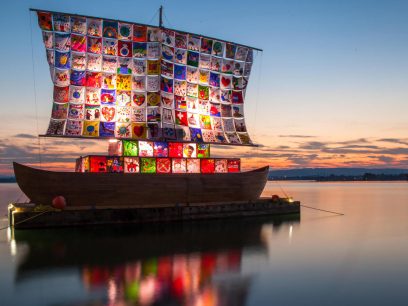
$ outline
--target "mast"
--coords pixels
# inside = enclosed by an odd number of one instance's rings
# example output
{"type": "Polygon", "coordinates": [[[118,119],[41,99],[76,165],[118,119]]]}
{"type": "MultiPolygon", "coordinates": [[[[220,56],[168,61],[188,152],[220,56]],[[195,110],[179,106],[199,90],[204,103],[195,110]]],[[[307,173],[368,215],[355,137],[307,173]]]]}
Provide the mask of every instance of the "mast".
{"type": "Polygon", "coordinates": [[[161,5],[159,9],[159,27],[162,28],[163,26],[162,13],[163,15],[163,6],[161,5]]]}

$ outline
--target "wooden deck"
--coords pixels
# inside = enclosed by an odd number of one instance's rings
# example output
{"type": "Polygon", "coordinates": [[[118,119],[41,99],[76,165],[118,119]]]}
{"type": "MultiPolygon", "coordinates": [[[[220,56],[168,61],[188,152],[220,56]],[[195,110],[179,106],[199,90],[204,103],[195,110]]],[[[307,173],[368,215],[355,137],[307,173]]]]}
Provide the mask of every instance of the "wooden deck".
{"type": "Polygon", "coordinates": [[[106,208],[68,208],[62,211],[52,210],[39,211],[28,205],[9,204],[9,222],[15,229],[34,228],[61,227],[94,225],[143,223],[209,219],[242,217],[270,215],[300,214],[300,202],[291,202],[285,199],[281,199],[278,201],[273,201],[269,198],[262,198],[254,201],[244,201],[222,202],[186,204],[180,204],[171,206],[165,205],[158,207],[154,207],[142,206],[138,207],[106,208]]]}

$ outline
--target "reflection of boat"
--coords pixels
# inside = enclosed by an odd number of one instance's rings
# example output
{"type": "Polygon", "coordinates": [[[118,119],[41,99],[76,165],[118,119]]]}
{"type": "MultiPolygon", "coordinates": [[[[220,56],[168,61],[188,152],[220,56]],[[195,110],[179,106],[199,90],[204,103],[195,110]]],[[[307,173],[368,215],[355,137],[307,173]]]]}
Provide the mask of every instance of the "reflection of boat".
{"type": "Polygon", "coordinates": [[[89,206],[93,204],[97,206],[150,206],[175,203],[196,203],[256,200],[261,194],[267,179],[268,167],[264,167],[254,171],[233,173],[213,174],[164,174],[160,175],[152,174],[138,174],[125,175],[117,173],[89,173],[67,172],[55,172],[35,169],[14,162],[14,170],[18,185],[33,203],[50,204],[54,197],[61,195],[65,197],[69,206],[89,206]]]}
{"type": "Polygon", "coordinates": [[[89,228],[28,231],[14,231],[14,238],[18,244],[26,244],[28,251],[18,265],[16,279],[19,283],[57,272],[71,271],[79,269],[81,285],[89,294],[85,297],[70,298],[71,303],[64,302],[60,305],[221,305],[244,305],[250,288],[251,276],[242,272],[243,258],[246,248],[250,248],[252,252],[266,254],[266,249],[261,240],[261,231],[265,224],[271,224],[276,228],[299,221],[299,215],[288,217],[264,217],[177,223],[162,225],[155,224],[147,226],[117,227],[95,227],[89,228]]]}
{"type": "Polygon", "coordinates": [[[30,276],[35,276],[35,272],[44,272],[57,268],[66,268],[78,266],[86,266],[99,265],[111,267],[123,263],[152,257],[167,256],[174,254],[202,252],[218,252],[222,250],[239,249],[246,247],[255,247],[264,248],[261,238],[261,229],[264,223],[270,223],[278,229],[282,224],[295,222],[299,222],[299,215],[284,216],[244,218],[191,222],[141,225],[136,226],[104,227],[100,226],[87,228],[53,229],[43,229],[36,231],[22,230],[13,232],[16,244],[27,244],[28,252],[19,265],[17,271],[17,281],[22,280],[30,276]]]}

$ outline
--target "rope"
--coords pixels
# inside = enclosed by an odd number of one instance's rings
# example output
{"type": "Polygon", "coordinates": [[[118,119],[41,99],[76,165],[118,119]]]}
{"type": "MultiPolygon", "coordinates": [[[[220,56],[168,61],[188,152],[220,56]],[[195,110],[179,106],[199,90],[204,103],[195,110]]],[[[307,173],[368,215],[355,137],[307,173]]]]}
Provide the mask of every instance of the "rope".
{"type": "Polygon", "coordinates": [[[282,187],[281,186],[277,181],[274,181],[278,186],[282,192],[285,196],[286,198],[290,198],[289,197],[282,187]]]}
{"type": "Polygon", "coordinates": [[[340,213],[332,211],[320,209],[304,205],[301,204],[300,206],[303,207],[315,210],[317,210],[321,211],[335,214],[340,215],[345,215],[342,213],[340,213]]]}
{"type": "MultiPolygon", "coordinates": [[[[30,217],[20,221],[14,224],[14,226],[25,222],[33,219],[39,216],[52,211],[56,211],[53,209],[52,210],[48,210],[41,212],[36,215],[30,217]]],[[[3,230],[5,230],[11,227],[10,223],[8,226],[1,228],[0,227],[0,231],[3,230]]]]}
{"type": "Polygon", "coordinates": [[[153,16],[149,21],[148,24],[152,24],[151,23],[155,18],[158,14],[159,12],[159,10],[157,10],[155,14],[153,16]]]}
{"type": "Polygon", "coordinates": [[[163,12],[164,17],[169,25],[170,27],[174,28],[173,25],[172,25],[167,17],[167,15],[163,12]]]}
{"type": "MultiPolygon", "coordinates": [[[[255,139],[257,136],[257,122],[258,104],[260,96],[260,85],[262,74],[262,70],[263,62],[262,64],[263,56],[263,52],[261,51],[257,51],[257,56],[260,52],[259,69],[258,74],[257,89],[255,101],[255,105],[254,120],[255,124],[254,125],[254,133],[255,139]]],[[[259,157],[260,147],[256,147],[255,149],[255,153],[258,163],[260,160],[260,155],[259,157]]]]}
{"type": "Polygon", "coordinates": [[[33,39],[33,35],[32,16],[31,11],[29,11],[30,27],[30,37],[31,47],[32,67],[33,80],[34,100],[35,106],[36,126],[37,136],[38,144],[37,142],[38,150],[38,157],[40,165],[40,169],[42,167],[41,148],[41,141],[39,135],[38,111],[37,100],[37,93],[36,82],[35,73],[34,56],[33,39]]]}

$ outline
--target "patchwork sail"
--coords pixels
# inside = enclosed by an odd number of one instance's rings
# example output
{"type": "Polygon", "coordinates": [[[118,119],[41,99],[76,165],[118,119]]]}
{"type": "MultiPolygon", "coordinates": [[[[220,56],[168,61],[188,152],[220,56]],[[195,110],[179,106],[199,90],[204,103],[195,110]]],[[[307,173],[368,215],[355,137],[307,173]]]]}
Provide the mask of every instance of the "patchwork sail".
{"type": "MultiPolygon", "coordinates": [[[[254,48],[203,36],[165,28],[93,17],[38,11],[38,18],[54,87],[52,113],[46,136],[129,139],[159,141],[197,142],[216,144],[252,145],[246,126],[244,117],[245,93],[252,67],[254,48]]],[[[148,172],[152,165],[143,162],[140,166],[148,172]]],[[[159,167],[166,168],[167,164],[159,167]]]]}

